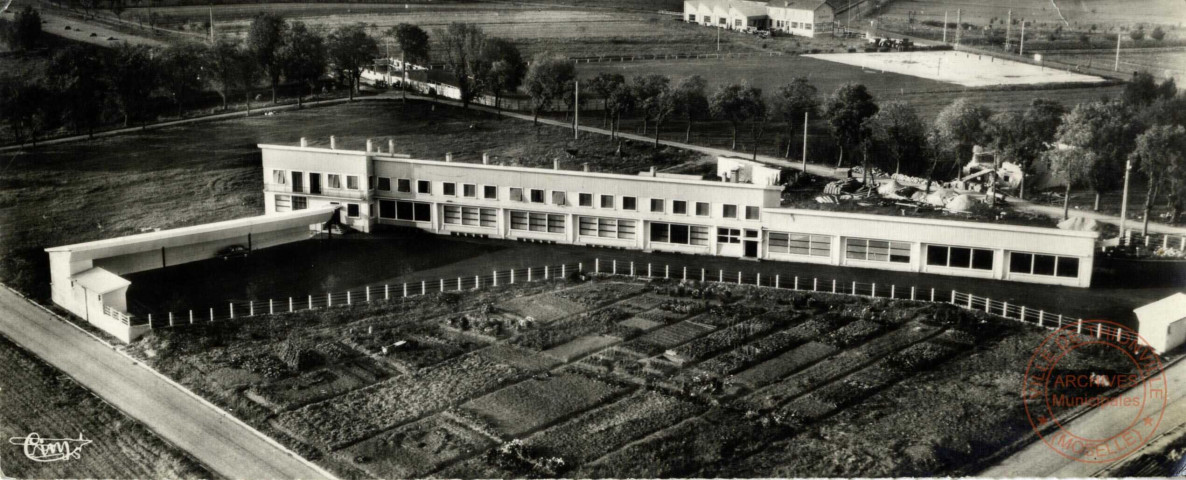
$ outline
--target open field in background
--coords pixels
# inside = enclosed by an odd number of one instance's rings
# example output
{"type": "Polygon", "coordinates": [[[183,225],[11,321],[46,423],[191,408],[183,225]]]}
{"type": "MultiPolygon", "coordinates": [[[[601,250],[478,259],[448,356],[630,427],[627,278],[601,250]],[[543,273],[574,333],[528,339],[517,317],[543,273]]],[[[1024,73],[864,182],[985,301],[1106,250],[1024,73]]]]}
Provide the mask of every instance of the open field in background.
{"type": "MultiPolygon", "coordinates": [[[[592,282],[544,281],[281,316],[154,331],[129,349],[133,354],[344,476],[470,478],[541,476],[581,477],[854,476],[960,475],[976,473],[977,461],[1031,433],[1018,392],[1027,360],[1045,332],[948,306],[731,286],[597,279],[592,282]],[[580,351],[559,359],[553,352],[578,343],[580,351]],[[538,319],[534,324],[518,321],[526,315],[538,319]]],[[[1090,364],[1068,368],[1121,370],[1124,360],[1101,354],[1090,364]]]]}
{"type": "MultiPolygon", "coordinates": [[[[1131,72],[1136,71],[1147,72],[1159,79],[1171,78],[1180,79],[1186,78],[1186,49],[1127,50],[1121,49],[1120,72],[1131,72]]],[[[1099,51],[1055,51],[1042,53],[1047,59],[1071,65],[1079,65],[1098,68],[1112,69],[1115,65],[1115,52],[1099,51]]]]}
{"type": "Polygon", "coordinates": [[[1186,13],[1186,6],[1178,0],[1130,0],[1124,1],[1102,0],[982,0],[974,2],[947,0],[894,0],[883,8],[881,18],[904,19],[908,12],[915,12],[918,20],[943,20],[944,11],[949,12],[949,22],[955,22],[956,9],[962,10],[962,21],[982,26],[987,24],[990,19],[1005,19],[1010,9],[1013,13],[1013,19],[1050,25],[1062,25],[1064,19],[1072,25],[1097,24],[1101,26],[1130,25],[1141,23],[1170,25],[1180,27],[1186,13]]]}
{"type": "Polygon", "coordinates": [[[665,167],[698,159],[700,155],[689,151],[628,146],[621,157],[614,156],[614,145],[590,134],[575,142],[568,131],[549,127],[534,128],[529,122],[465,115],[455,108],[422,103],[393,101],[360,103],[164,129],[91,141],[49,146],[0,155],[0,281],[42,299],[48,295],[48,261],[44,247],[127,235],[151,228],[171,228],[262,214],[262,184],[258,143],[296,144],[301,136],[308,137],[311,145],[328,145],[328,137],[335,134],[342,148],[362,149],[368,136],[384,144],[389,137],[395,140],[397,150],[421,158],[443,158],[446,152],[453,152],[455,161],[479,162],[484,151],[499,163],[549,167],[554,159],[561,159],[565,168],[578,169],[581,162],[590,162],[593,170],[634,173],[655,165],[665,167]]]}
{"type": "Polygon", "coordinates": [[[3,439],[3,446],[0,450],[0,465],[5,475],[14,478],[211,478],[211,474],[181,451],[166,443],[146,428],[123,414],[77,384],[71,379],[0,336],[0,435],[3,439]],[[93,443],[82,447],[79,459],[47,463],[36,463],[26,458],[19,446],[9,444],[8,439],[15,437],[22,438],[31,433],[37,433],[43,438],[77,438],[81,435],[93,443]]]}

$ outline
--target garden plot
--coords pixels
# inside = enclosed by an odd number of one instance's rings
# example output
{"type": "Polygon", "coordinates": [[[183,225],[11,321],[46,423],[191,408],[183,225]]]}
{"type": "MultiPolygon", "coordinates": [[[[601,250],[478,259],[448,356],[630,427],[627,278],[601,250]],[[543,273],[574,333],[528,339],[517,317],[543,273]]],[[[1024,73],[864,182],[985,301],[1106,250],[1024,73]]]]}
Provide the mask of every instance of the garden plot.
{"type": "Polygon", "coordinates": [[[550,324],[542,325],[537,328],[526,331],[510,339],[510,343],[522,347],[540,351],[572,341],[579,337],[598,334],[615,336],[621,339],[631,338],[642,332],[640,330],[618,324],[623,320],[630,317],[630,313],[618,309],[615,305],[576,316],[572,316],[550,324]]]}
{"type": "Polygon", "coordinates": [[[478,351],[477,354],[493,362],[509,365],[530,372],[537,372],[550,369],[561,363],[553,358],[541,355],[536,352],[511,345],[500,343],[478,351]]]}
{"type": "Polygon", "coordinates": [[[763,407],[772,407],[794,398],[815,387],[829,383],[879,358],[931,337],[940,331],[938,327],[915,324],[910,324],[879,337],[861,346],[842,351],[823,362],[819,362],[784,379],[778,383],[748,395],[747,401],[763,407]]]}
{"type": "Polygon", "coordinates": [[[666,323],[647,319],[636,316],[619,323],[621,325],[625,327],[637,329],[646,332],[662,326],[666,323]]]}
{"type": "Polygon", "coordinates": [[[604,282],[590,282],[582,285],[553,293],[557,296],[582,305],[588,308],[594,308],[622,301],[639,293],[646,287],[642,284],[634,283],[604,282]]]}
{"type": "Polygon", "coordinates": [[[689,321],[685,321],[650,332],[626,343],[622,347],[627,350],[633,351],[645,356],[655,355],[675,346],[691,340],[714,330],[713,327],[689,321]]]}
{"type": "Polygon", "coordinates": [[[376,478],[409,478],[422,477],[450,462],[482,450],[492,444],[490,440],[442,415],[435,415],[380,434],[341,451],[335,454],[376,478]]]}
{"type": "Polygon", "coordinates": [[[386,325],[370,325],[366,327],[349,329],[344,340],[346,344],[367,355],[380,356],[386,361],[400,370],[406,372],[433,365],[484,346],[484,342],[454,334],[434,323],[405,323],[392,326],[386,325]]]}
{"type": "Polygon", "coordinates": [[[636,439],[701,413],[705,407],[650,390],[643,390],[611,404],[585,413],[569,421],[536,433],[525,440],[528,445],[540,449],[545,455],[561,457],[568,465],[579,465],[598,458],[636,439]]]}
{"type": "Polygon", "coordinates": [[[734,377],[733,382],[755,389],[777,381],[792,373],[824,359],[836,351],[835,347],[817,342],[809,342],[796,348],[741,372],[734,377]]]}
{"type": "Polygon", "coordinates": [[[463,412],[490,426],[505,436],[517,436],[545,426],[575,413],[583,411],[623,392],[623,388],[576,374],[562,374],[541,379],[531,379],[468,402],[461,407],[463,412]]]}
{"type": "Polygon", "coordinates": [[[616,343],[621,342],[621,339],[617,337],[604,335],[592,335],[579,337],[569,342],[542,352],[543,354],[564,362],[568,362],[574,359],[585,355],[591,352],[599,350],[616,343]]]}
{"type": "Polygon", "coordinates": [[[470,354],[444,363],[422,373],[397,376],[380,383],[331,399],[280,414],[276,419],[277,425],[310,442],[334,449],[362,439],[381,431],[416,419],[428,413],[442,410],[452,405],[489,392],[523,377],[526,372],[511,366],[492,362],[484,357],[470,354]]]}
{"type": "Polygon", "coordinates": [[[1105,78],[1069,72],[1057,69],[1007,60],[986,55],[955,51],[926,51],[922,52],[848,53],[834,54],[813,54],[804,56],[879,71],[888,72],[947,82],[968,87],[979,87],[1009,85],[1025,85],[1055,83],[1103,83],[1105,78]]]}
{"type": "Polygon", "coordinates": [[[723,376],[730,375],[819,336],[828,331],[831,327],[830,323],[816,320],[811,320],[804,323],[768,335],[700,363],[697,368],[723,376]]]}
{"type": "Polygon", "coordinates": [[[525,318],[529,317],[538,322],[545,323],[551,322],[557,319],[576,314],[588,310],[586,306],[559,296],[554,291],[536,295],[519,297],[497,304],[498,308],[521,316],[525,318]]]}
{"type": "Polygon", "coordinates": [[[331,366],[249,389],[247,396],[276,411],[292,409],[303,405],[333,397],[375,383],[388,375],[375,366],[370,358],[358,358],[345,363],[331,366]]]}
{"type": "Polygon", "coordinates": [[[663,295],[652,293],[635,296],[621,301],[617,305],[623,308],[640,312],[654,309],[667,302],[669,298],[663,295]]]}
{"type": "Polygon", "coordinates": [[[676,364],[682,366],[706,358],[711,355],[740,345],[757,335],[764,333],[774,328],[776,323],[763,317],[744,321],[696,339],[666,351],[663,355],[676,364]]]}

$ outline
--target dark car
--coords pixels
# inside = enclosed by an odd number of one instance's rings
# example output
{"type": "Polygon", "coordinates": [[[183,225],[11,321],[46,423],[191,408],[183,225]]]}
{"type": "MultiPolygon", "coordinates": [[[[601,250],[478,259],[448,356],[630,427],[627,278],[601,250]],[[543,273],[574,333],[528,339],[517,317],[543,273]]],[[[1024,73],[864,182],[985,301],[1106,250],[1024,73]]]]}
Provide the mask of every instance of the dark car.
{"type": "Polygon", "coordinates": [[[220,257],[225,260],[232,258],[246,257],[250,251],[245,246],[241,245],[233,245],[222,249],[216,254],[220,257]]]}

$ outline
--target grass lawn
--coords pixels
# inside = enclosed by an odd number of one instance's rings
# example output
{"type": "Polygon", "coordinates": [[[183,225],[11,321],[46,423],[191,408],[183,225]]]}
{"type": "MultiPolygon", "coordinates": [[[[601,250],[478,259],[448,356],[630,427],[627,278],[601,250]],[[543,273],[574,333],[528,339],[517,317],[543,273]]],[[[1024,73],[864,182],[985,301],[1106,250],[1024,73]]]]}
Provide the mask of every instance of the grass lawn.
{"type": "Polygon", "coordinates": [[[66,376],[5,339],[0,337],[0,435],[5,441],[0,451],[0,464],[5,475],[14,478],[211,478],[211,474],[184,453],[160,439],[149,430],[101,400],[66,376]],[[33,462],[22,455],[20,447],[7,444],[9,438],[25,436],[35,432],[43,438],[77,438],[81,435],[93,443],[82,447],[79,458],[73,460],[44,463],[33,462]]]}
{"type": "Polygon", "coordinates": [[[590,162],[592,170],[634,173],[651,165],[670,166],[698,159],[700,155],[685,151],[626,145],[622,157],[615,156],[612,144],[590,134],[575,142],[568,131],[552,127],[535,128],[527,122],[472,115],[455,108],[394,101],[360,103],[164,129],[91,141],[39,147],[2,157],[0,172],[0,281],[41,299],[48,296],[48,256],[42,251],[46,247],[127,235],[151,228],[171,228],[263,214],[259,143],[297,144],[299,137],[308,137],[311,145],[328,145],[328,137],[336,134],[341,148],[362,149],[366,138],[394,139],[398,150],[420,158],[442,158],[451,151],[456,161],[479,162],[484,151],[503,164],[549,166],[555,158],[561,159],[563,168],[578,169],[582,162],[590,162]]]}
{"type": "MultiPolygon", "coordinates": [[[[1030,435],[1019,393],[1025,365],[1047,331],[941,305],[720,285],[708,287],[599,278],[592,282],[536,281],[461,294],[452,293],[193,327],[154,330],[130,352],[342,476],[479,478],[538,475],[583,477],[856,476],[873,472],[882,476],[975,474],[976,461],[1030,435]],[[543,347],[513,348],[517,338],[571,319],[592,319],[605,309],[629,310],[639,315],[679,308],[684,303],[698,304],[706,312],[690,319],[733,327],[694,329],[659,350],[630,353],[617,343],[599,345],[587,357],[556,359],[543,347]],[[555,296],[574,299],[564,318],[497,337],[459,339],[440,327],[454,317],[492,307],[495,312],[535,298],[555,296]],[[395,362],[423,347],[453,345],[415,370],[395,368],[395,362]],[[373,346],[378,335],[382,344],[410,338],[415,346],[379,354],[373,346]],[[678,366],[666,360],[665,349],[700,351],[678,366]],[[763,382],[734,382],[726,372],[762,371],[763,382]],[[755,321],[770,335],[750,335],[755,321]],[[296,402],[273,401],[280,392],[296,402]],[[967,421],[950,421],[961,412],[970,416],[967,421]],[[822,352],[812,338],[830,344],[822,352]],[[622,290],[642,291],[623,299],[622,290]],[[729,369],[709,368],[723,361],[729,369]]],[[[1114,370],[1122,367],[1115,358],[1102,354],[1066,368],[1114,370]]],[[[591,334],[604,334],[618,327],[609,323],[591,334]]]]}

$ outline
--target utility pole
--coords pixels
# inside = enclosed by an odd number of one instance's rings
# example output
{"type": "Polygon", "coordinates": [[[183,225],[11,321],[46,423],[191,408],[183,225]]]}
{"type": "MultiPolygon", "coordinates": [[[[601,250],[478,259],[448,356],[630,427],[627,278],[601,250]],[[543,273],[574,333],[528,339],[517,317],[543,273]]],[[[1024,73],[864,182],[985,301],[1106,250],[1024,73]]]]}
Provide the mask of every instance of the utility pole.
{"type": "Polygon", "coordinates": [[[957,9],[957,16],[956,25],[957,29],[956,34],[956,40],[955,42],[957,45],[960,44],[962,37],[962,30],[963,30],[961,22],[962,22],[962,9],[957,9]]]}
{"type": "Polygon", "coordinates": [[[212,9],[212,5],[208,7],[209,9],[209,40],[212,45],[215,43],[215,36],[214,23],[212,9]]]}
{"type": "Polygon", "coordinates": [[[1117,34],[1117,44],[1115,56],[1115,60],[1114,71],[1118,71],[1119,67],[1120,52],[1121,42],[1121,34],[1119,31],[1117,34]]]}
{"type": "Polygon", "coordinates": [[[805,175],[807,172],[807,146],[808,130],[809,112],[805,112],[804,119],[803,145],[802,162],[802,170],[805,175]]]}
{"type": "Polygon", "coordinates": [[[945,11],[943,26],[943,35],[942,37],[943,43],[947,44],[947,35],[948,15],[948,11],[945,11]]]}
{"type": "Polygon", "coordinates": [[[717,30],[716,49],[719,53],[720,49],[720,34],[721,28],[717,26],[717,30]]]}
{"type": "Polygon", "coordinates": [[[573,128],[574,140],[579,138],[579,81],[574,80],[574,115],[573,128]]]}
{"type": "Polygon", "coordinates": [[[1008,51],[1009,50],[1011,29],[1011,10],[1008,10],[1007,19],[1006,31],[1005,46],[1005,50],[1008,51]]]}
{"type": "Polygon", "coordinates": [[[1123,192],[1119,229],[1120,234],[1119,238],[1122,239],[1126,238],[1125,233],[1125,227],[1127,216],[1127,209],[1129,185],[1130,173],[1132,169],[1132,161],[1127,159],[1126,163],[1123,192]]]}
{"type": "Polygon", "coordinates": [[[1024,56],[1024,48],[1025,30],[1026,22],[1022,19],[1021,26],[1021,32],[1019,48],[1019,56],[1024,56]]]}

